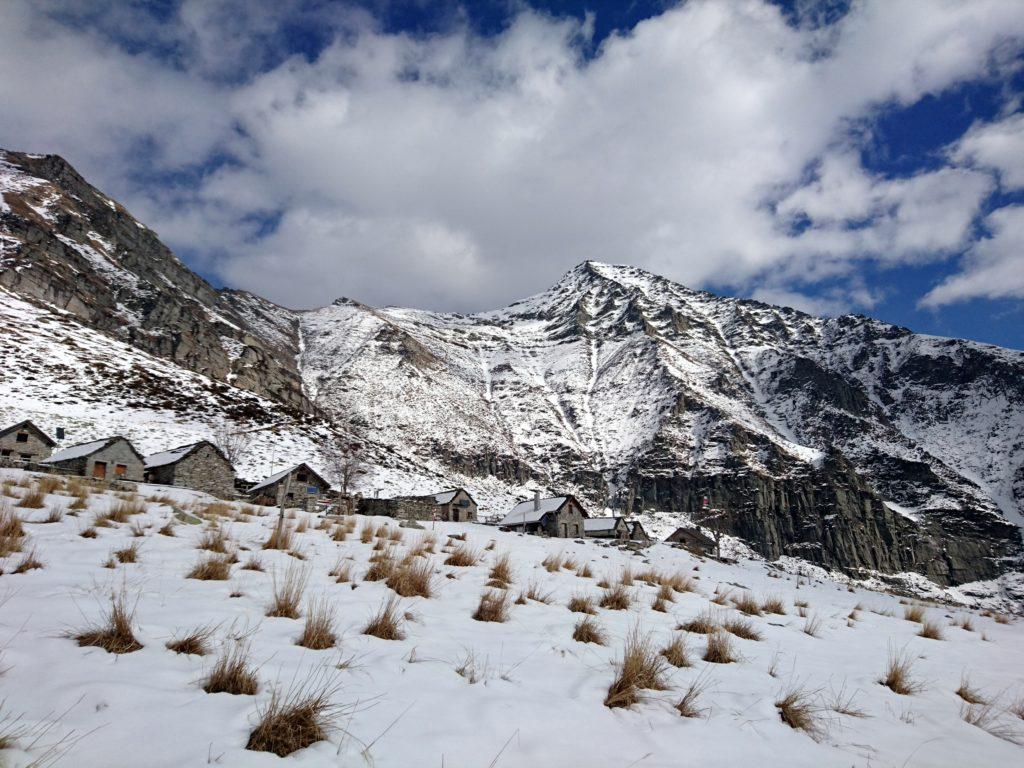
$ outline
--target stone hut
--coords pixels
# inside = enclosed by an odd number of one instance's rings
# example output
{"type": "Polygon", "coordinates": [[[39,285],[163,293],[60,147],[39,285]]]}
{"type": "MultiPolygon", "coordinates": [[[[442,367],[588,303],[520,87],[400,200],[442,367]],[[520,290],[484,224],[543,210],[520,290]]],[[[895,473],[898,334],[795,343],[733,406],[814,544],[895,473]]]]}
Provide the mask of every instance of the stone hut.
{"type": "Polygon", "coordinates": [[[679,527],[669,536],[665,539],[666,543],[677,545],[697,554],[708,556],[715,552],[715,541],[704,534],[698,529],[694,527],[679,527]]]}
{"type": "Polygon", "coordinates": [[[627,525],[629,528],[629,538],[634,541],[638,541],[646,543],[653,541],[652,537],[648,534],[639,521],[633,520],[635,521],[627,521],[627,525]]]}
{"type": "Polygon", "coordinates": [[[50,456],[56,444],[54,440],[28,419],[21,422],[0,430],[0,461],[13,462],[38,462],[50,456]]]}
{"type": "Polygon", "coordinates": [[[631,533],[629,525],[622,517],[616,516],[600,517],[588,518],[584,520],[584,534],[589,538],[628,540],[631,533]]]}
{"type": "Polygon", "coordinates": [[[144,458],[127,439],[121,436],[114,436],[90,442],[74,445],[61,450],[39,463],[67,473],[96,479],[115,480],[125,480],[142,482],[144,478],[144,458]]]}
{"type": "Polygon", "coordinates": [[[538,491],[533,499],[522,502],[515,507],[500,521],[499,526],[505,530],[518,531],[560,538],[580,538],[585,535],[584,520],[589,516],[578,500],[571,495],[541,498],[538,491]]]}
{"type": "Polygon", "coordinates": [[[300,463],[272,475],[249,489],[248,494],[251,501],[256,504],[272,506],[282,503],[287,507],[298,507],[314,512],[315,503],[325,498],[331,485],[325,480],[306,463],[300,463]]]}
{"type": "Polygon", "coordinates": [[[145,458],[145,482],[188,488],[204,492],[221,499],[235,498],[235,469],[219,447],[206,440],[171,449],[145,458]]]}
{"type": "Polygon", "coordinates": [[[465,489],[458,488],[420,496],[402,496],[385,499],[362,499],[358,502],[357,511],[362,514],[388,516],[398,519],[417,520],[438,520],[454,522],[477,521],[477,503],[465,489]]]}

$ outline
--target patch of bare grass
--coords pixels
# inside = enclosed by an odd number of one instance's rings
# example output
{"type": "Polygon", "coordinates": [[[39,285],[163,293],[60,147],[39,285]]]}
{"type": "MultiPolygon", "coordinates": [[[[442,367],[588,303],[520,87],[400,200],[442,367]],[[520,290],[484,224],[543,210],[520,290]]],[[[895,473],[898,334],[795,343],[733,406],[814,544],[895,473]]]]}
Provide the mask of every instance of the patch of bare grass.
{"type": "Polygon", "coordinates": [[[246,746],[247,750],[271,753],[284,758],[298,750],[327,739],[333,727],[333,721],[341,711],[341,707],[331,702],[337,687],[326,683],[321,679],[315,679],[284,693],[274,692],[268,702],[257,709],[257,725],[250,734],[246,746]]]}
{"type": "Polygon", "coordinates": [[[337,642],[337,637],[334,627],[335,618],[333,609],[326,597],[322,597],[309,601],[303,631],[295,644],[314,650],[324,650],[334,647],[337,642]]]}
{"type": "Polygon", "coordinates": [[[685,636],[677,634],[673,636],[672,640],[664,647],[660,650],[660,654],[665,658],[668,663],[677,668],[687,667],[691,666],[685,636]]]}
{"type": "Polygon", "coordinates": [[[211,625],[197,627],[186,631],[181,634],[177,633],[164,645],[171,651],[180,654],[204,656],[210,653],[210,642],[216,630],[216,626],[211,625]]]}
{"type": "Polygon", "coordinates": [[[480,559],[480,553],[463,543],[461,544],[452,551],[444,562],[447,565],[461,567],[467,567],[476,565],[480,559]]]}
{"type": "Polygon", "coordinates": [[[250,665],[248,643],[238,640],[229,643],[222,651],[203,684],[202,689],[208,693],[226,693],[234,695],[255,695],[258,690],[257,670],[250,665]]]}
{"type": "Polygon", "coordinates": [[[227,556],[211,553],[200,559],[186,575],[186,578],[201,580],[215,580],[222,581],[230,578],[230,562],[227,556]]]}
{"type": "Polygon", "coordinates": [[[913,669],[913,658],[905,647],[901,652],[890,647],[885,675],[879,682],[894,692],[901,695],[913,695],[923,690],[924,686],[913,679],[912,673],[913,669]]]}
{"type": "Polygon", "coordinates": [[[405,560],[389,574],[385,581],[386,585],[402,597],[411,597],[415,596],[430,598],[432,594],[433,570],[432,565],[429,560],[416,558],[405,560]]]}
{"type": "Polygon", "coordinates": [[[650,635],[642,633],[635,627],[626,638],[622,659],[617,666],[617,674],[608,690],[604,703],[608,708],[627,707],[639,702],[643,690],[663,691],[669,686],[666,679],[666,659],[655,649],[650,635]]]}
{"type": "Polygon", "coordinates": [[[826,728],[822,715],[822,707],[817,701],[818,693],[794,686],[783,692],[775,704],[782,721],[794,729],[803,731],[816,741],[820,740],[826,733],[826,728]]]}
{"type": "Polygon", "coordinates": [[[599,602],[600,607],[612,610],[627,610],[632,602],[632,597],[624,583],[620,583],[605,590],[599,602]]]}
{"type": "Polygon", "coordinates": [[[120,563],[137,563],[139,558],[140,546],[138,542],[133,543],[120,549],[114,550],[113,554],[120,563]]]}
{"type": "Polygon", "coordinates": [[[573,612],[588,614],[595,614],[596,610],[592,596],[584,593],[575,593],[570,599],[568,603],[569,610],[573,612]]]}
{"type": "Polygon", "coordinates": [[[307,568],[292,563],[287,569],[282,578],[278,579],[277,573],[272,574],[272,600],[266,614],[269,617],[279,617],[297,619],[300,615],[300,607],[309,577],[309,572],[307,568]]]}
{"type": "Polygon", "coordinates": [[[722,631],[715,631],[708,635],[703,660],[712,663],[722,664],[731,663],[737,661],[729,635],[722,631]]]}
{"type": "Polygon", "coordinates": [[[604,632],[598,623],[588,615],[576,623],[572,637],[575,641],[586,643],[591,643],[600,645],[604,645],[606,641],[604,632]]]}
{"type": "Polygon", "coordinates": [[[472,616],[474,620],[485,622],[504,622],[508,619],[510,604],[510,599],[507,592],[498,590],[489,590],[482,593],[476,610],[472,616]]]}
{"type": "Polygon", "coordinates": [[[111,594],[109,609],[103,613],[99,622],[72,636],[81,647],[99,647],[110,653],[117,654],[124,654],[136,651],[143,647],[134,635],[133,627],[134,621],[134,608],[129,608],[126,592],[122,589],[119,593],[111,594]]]}
{"type": "Polygon", "coordinates": [[[401,627],[402,618],[399,609],[399,605],[396,597],[390,595],[381,605],[376,614],[374,614],[362,630],[363,634],[374,636],[386,640],[401,640],[405,637],[401,627]]]}

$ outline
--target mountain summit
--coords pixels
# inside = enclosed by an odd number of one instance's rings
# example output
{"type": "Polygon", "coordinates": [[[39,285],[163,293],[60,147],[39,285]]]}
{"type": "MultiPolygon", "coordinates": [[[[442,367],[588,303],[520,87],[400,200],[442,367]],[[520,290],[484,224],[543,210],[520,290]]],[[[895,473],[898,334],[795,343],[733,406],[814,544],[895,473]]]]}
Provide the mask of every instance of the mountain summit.
{"type": "MultiPolygon", "coordinates": [[[[475,489],[499,511],[531,486],[574,492],[589,505],[634,513],[661,532],[697,514],[707,498],[721,526],[767,557],[790,556],[853,572],[917,572],[945,585],[988,579],[1019,565],[1024,507],[1024,353],[971,342],[926,336],[857,315],[822,319],[789,309],[692,290],[638,268],[585,261],[548,290],[499,310],[467,315],[368,306],[346,299],[313,311],[292,312],[246,292],[216,290],[188,270],[145,226],[86,182],[60,158],[0,153],[0,304],[60,318],[67,333],[47,337],[46,344],[75,344],[80,332],[102,333],[142,353],[236,390],[248,391],[298,418],[362,436],[379,467],[372,482],[384,491],[459,482],[475,489]]],[[[36,383],[32,399],[7,392],[0,415],[37,410],[60,414],[61,394],[36,383]]],[[[21,345],[45,344],[23,325],[21,345]]],[[[247,425],[255,416],[236,409],[228,417],[247,425]]],[[[15,351],[4,344],[5,366],[15,365],[15,351]]]]}

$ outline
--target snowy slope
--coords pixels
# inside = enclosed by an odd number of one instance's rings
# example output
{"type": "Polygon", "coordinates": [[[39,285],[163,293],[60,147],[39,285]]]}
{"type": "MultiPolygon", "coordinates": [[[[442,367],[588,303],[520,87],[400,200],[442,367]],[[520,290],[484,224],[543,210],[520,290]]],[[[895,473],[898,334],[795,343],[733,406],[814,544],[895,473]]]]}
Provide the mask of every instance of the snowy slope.
{"type": "MultiPolygon", "coordinates": [[[[361,633],[366,622],[392,592],[384,583],[364,581],[373,549],[357,535],[368,520],[356,518],[353,533],[340,543],[313,526],[296,536],[300,560],[280,551],[261,551],[275,521],[262,510],[222,524],[239,559],[225,582],[185,578],[198,559],[203,526],[178,524],[173,538],[157,533],[172,514],[169,502],[201,515],[207,499],[191,492],[142,486],[146,512],[82,538],[93,517],[124,500],[98,491],[76,512],[61,489],[46,497],[47,507],[67,510],[60,522],[44,523],[49,509],[16,509],[28,534],[23,546],[45,567],[12,574],[23,555],[15,553],[2,561],[0,733],[16,731],[0,762],[18,768],[47,755],[75,768],[184,766],[372,765],[378,768],[433,766],[665,768],[691,762],[706,766],[759,765],[814,768],[862,766],[1009,766],[1024,759],[1024,721],[1007,711],[1024,693],[1024,623],[999,623],[970,606],[926,605],[926,618],[940,626],[943,640],[920,637],[921,624],[903,618],[906,605],[896,597],[806,575],[801,577],[750,560],[727,566],[660,545],[634,555],[591,542],[547,541],[472,524],[437,524],[434,531],[403,530],[395,552],[400,558],[428,533],[438,540],[435,554],[421,555],[434,569],[433,596],[401,598],[403,640],[384,640],[361,633]],[[330,687],[330,701],[340,707],[328,738],[283,758],[244,749],[271,694],[311,681],[330,687]],[[683,637],[692,666],[666,669],[666,690],[645,690],[639,703],[614,710],[603,705],[630,631],[649,633],[655,650],[683,637]],[[695,592],[674,592],[663,613],[651,608],[658,587],[634,580],[627,610],[596,608],[594,619],[606,634],[606,645],[578,643],[570,636],[582,615],[566,608],[572,595],[602,596],[598,581],[648,570],[693,577],[695,592]],[[304,620],[265,616],[274,586],[291,567],[308,573],[306,599],[326,598],[335,618],[338,646],[319,652],[295,645],[304,620]],[[786,613],[746,617],[760,640],[733,638],[735,663],[704,662],[705,636],[676,628],[709,609],[717,620],[744,619],[727,596],[717,605],[708,599],[724,594],[779,598],[786,613]],[[141,649],[117,656],[68,638],[99,619],[113,592],[123,592],[134,612],[132,627],[141,649]],[[505,553],[512,559],[511,597],[533,586],[550,601],[513,604],[506,623],[485,623],[471,619],[494,561],[505,553]],[[260,687],[254,695],[208,694],[201,688],[219,653],[244,636],[260,687]],[[820,731],[815,738],[784,723],[775,704],[789,690],[804,690],[820,731]],[[921,691],[902,696],[879,684],[892,652],[906,653],[921,691]],[[212,627],[210,656],[178,655],[164,647],[169,640],[199,626],[212,627]],[[448,566],[439,548],[456,532],[482,557],[477,567],[448,566]],[[694,683],[704,689],[694,703],[697,717],[681,717],[675,706],[694,683]],[[112,551],[138,544],[138,562],[102,567],[112,551]],[[969,706],[956,692],[964,681],[993,704],[969,706]],[[560,553],[575,566],[548,573],[541,562],[560,553]],[[339,584],[329,574],[339,562],[350,564],[353,581],[339,584]],[[241,568],[255,554],[265,571],[241,568]],[[986,714],[985,729],[964,720],[986,714]],[[971,630],[951,625],[968,618],[971,630]],[[817,620],[816,635],[803,631],[817,620]],[[587,565],[592,577],[575,574],[587,565]]],[[[0,485],[13,506],[31,487],[0,485]]],[[[26,483],[24,473],[0,469],[0,479],[26,483]]]]}

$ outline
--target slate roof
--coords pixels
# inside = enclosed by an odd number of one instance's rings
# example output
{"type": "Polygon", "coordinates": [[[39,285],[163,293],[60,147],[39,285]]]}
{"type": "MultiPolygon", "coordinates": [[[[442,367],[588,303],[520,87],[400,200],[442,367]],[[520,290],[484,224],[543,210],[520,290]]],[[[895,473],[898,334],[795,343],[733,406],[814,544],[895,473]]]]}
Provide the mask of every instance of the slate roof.
{"type": "Polygon", "coordinates": [[[540,500],[535,510],[535,500],[531,499],[517,504],[498,525],[520,525],[539,521],[545,514],[556,511],[570,498],[566,496],[558,496],[540,500]]]}
{"type": "Polygon", "coordinates": [[[117,438],[111,437],[71,446],[53,454],[39,463],[56,463],[88,456],[103,448],[117,438]]]}

